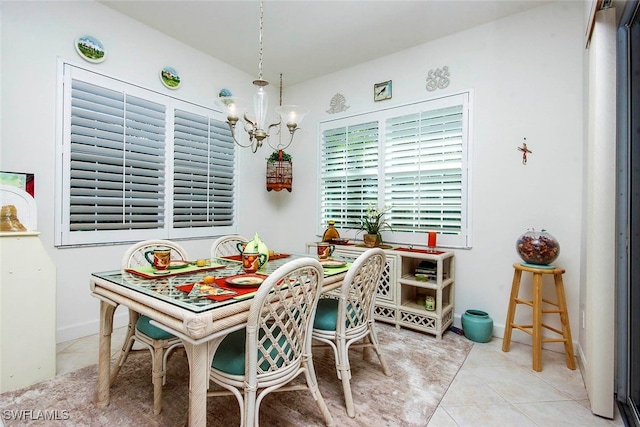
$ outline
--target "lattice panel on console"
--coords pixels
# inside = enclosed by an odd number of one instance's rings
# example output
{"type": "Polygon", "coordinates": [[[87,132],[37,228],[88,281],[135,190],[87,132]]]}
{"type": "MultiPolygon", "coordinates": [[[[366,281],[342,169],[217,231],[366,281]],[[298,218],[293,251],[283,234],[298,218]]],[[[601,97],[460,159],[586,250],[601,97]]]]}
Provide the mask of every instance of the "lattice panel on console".
{"type": "Polygon", "coordinates": [[[377,320],[386,321],[384,320],[395,322],[396,310],[395,308],[377,305],[375,305],[374,315],[377,320]]]}
{"type": "Polygon", "coordinates": [[[393,293],[391,281],[391,264],[388,260],[384,268],[377,290],[376,298],[389,301],[393,301],[393,293]]]}
{"type": "Polygon", "coordinates": [[[408,312],[400,310],[400,317],[399,321],[403,323],[412,325],[416,327],[423,329],[436,330],[436,318],[419,315],[415,313],[408,312]]]}
{"type": "Polygon", "coordinates": [[[442,317],[442,321],[443,325],[444,326],[453,321],[453,317],[454,315],[453,310],[451,310],[446,313],[443,313],[442,317]]]}

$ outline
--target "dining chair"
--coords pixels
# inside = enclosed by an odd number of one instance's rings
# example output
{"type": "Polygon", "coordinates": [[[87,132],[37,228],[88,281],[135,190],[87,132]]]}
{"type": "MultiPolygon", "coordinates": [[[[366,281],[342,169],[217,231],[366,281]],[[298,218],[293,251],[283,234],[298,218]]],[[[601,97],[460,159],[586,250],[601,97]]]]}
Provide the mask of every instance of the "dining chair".
{"type": "MultiPolygon", "coordinates": [[[[150,351],[152,359],[152,381],[154,388],[154,414],[159,414],[162,409],[162,387],[166,382],[166,370],[167,360],[172,351],[182,345],[181,339],[151,324],[149,317],[142,315],[133,310],[129,309],[129,322],[126,337],[121,352],[110,379],[110,383],[113,384],[121,368],[127,359],[130,352],[139,350],[132,350],[136,341],[150,351]]],[[[145,257],[145,252],[160,248],[171,248],[171,260],[189,260],[186,252],[181,246],[174,242],[166,240],[146,240],[133,245],[124,254],[121,263],[121,269],[148,265],[149,261],[145,257]]]]}
{"type": "Polygon", "coordinates": [[[378,248],[368,250],[360,255],[349,269],[346,275],[337,297],[320,298],[312,332],[312,338],[322,343],[313,346],[314,348],[323,347],[332,347],[334,353],[337,376],[342,382],[347,413],[351,417],[355,417],[355,411],[350,383],[351,373],[349,358],[349,348],[373,348],[378,357],[385,375],[392,375],[380,348],[375,328],[374,313],[376,290],[385,266],[386,258],[385,253],[378,248]]]}
{"type": "Polygon", "coordinates": [[[220,257],[234,255],[238,255],[240,254],[237,247],[237,244],[247,242],[250,240],[240,235],[226,235],[228,236],[223,236],[214,241],[212,244],[210,252],[211,260],[220,257]]]}
{"type": "Polygon", "coordinates": [[[261,284],[250,306],[246,327],[225,336],[215,349],[210,372],[210,381],[225,389],[209,390],[208,397],[234,394],[239,403],[241,416],[240,425],[246,427],[259,425],[259,408],[264,397],[270,392],[308,389],[318,405],[327,426],[335,425],[333,419],[319,390],[312,360],[311,343],[311,330],[319,296],[323,285],[323,268],[316,259],[304,257],[291,261],[279,267],[261,284]],[[301,374],[306,376],[306,384],[288,384],[301,374]]]}

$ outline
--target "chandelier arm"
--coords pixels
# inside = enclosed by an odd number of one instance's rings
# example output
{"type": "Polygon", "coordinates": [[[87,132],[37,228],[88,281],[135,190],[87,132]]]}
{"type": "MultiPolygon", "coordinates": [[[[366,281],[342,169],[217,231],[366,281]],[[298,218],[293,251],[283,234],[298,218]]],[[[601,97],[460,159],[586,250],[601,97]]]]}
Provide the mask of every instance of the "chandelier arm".
{"type": "MultiPolygon", "coordinates": [[[[228,125],[230,130],[233,141],[239,146],[243,148],[247,148],[251,147],[254,153],[255,153],[257,149],[261,144],[258,144],[258,147],[254,149],[253,147],[254,145],[255,139],[253,136],[252,132],[251,132],[247,130],[250,136],[249,143],[245,145],[246,144],[243,144],[236,138],[235,125],[231,124],[232,123],[227,122],[228,125]]],[[[245,127],[246,129],[246,124],[245,127]]]]}
{"type": "Polygon", "coordinates": [[[252,121],[247,115],[246,111],[244,115],[245,125],[245,129],[247,129],[247,125],[246,124],[248,123],[252,125],[252,129],[256,129],[257,127],[257,122],[252,121]]]}

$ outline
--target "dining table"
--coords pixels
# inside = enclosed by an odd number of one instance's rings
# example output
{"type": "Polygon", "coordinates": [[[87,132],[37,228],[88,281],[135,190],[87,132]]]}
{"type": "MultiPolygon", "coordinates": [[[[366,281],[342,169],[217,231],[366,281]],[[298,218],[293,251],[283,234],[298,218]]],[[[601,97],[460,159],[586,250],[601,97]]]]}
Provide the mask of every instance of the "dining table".
{"type": "MultiPolygon", "coordinates": [[[[241,286],[235,279],[243,276],[242,262],[235,256],[210,259],[204,267],[189,263],[182,268],[157,271],[151,266],[92,273],[90,277],[90,288],[92,295],[100,300],[100,323],[97,386],[97,406],[105,408],[110,400],[111,364],[111,339],[115,309],[121,305],[132,311],[151,318],[150,323],[180,338],[183,342],[189,365],[189,391],[188,426],[206,426],[207,396],[210,368],[217,345],[226,335],[245,326],[252,301],[257,289],[241,286]],[[202,285],[205,276],[214,276],[216,285],[222,283],[221,288],[235,291],[226,295],[214,296],[191,292],[196,284],[202,285]],[[232,286],[237,282],[239,287],[232,286]]],[[[337,260],[324,267],[323,293],[329,292],[340,287],[351,264],[337,260]]],[[[303,257],[311,257],[307,254],[272,254],[267,262],[254,274],[265,277],[289,261],[303,257]]]]}

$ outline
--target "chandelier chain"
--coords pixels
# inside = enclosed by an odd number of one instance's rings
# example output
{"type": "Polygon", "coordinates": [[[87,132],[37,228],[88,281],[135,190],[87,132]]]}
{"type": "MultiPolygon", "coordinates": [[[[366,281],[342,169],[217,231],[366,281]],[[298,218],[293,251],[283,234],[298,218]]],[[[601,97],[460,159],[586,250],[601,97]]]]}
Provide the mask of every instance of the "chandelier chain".
{"type": "Polygon", "coordinates": [[[280,73],[279,104],[276,110],[280,117],[278,122],[272,124],[262,123],[266,121],[267,95],[265,88],[269,83],[263,79],[263,41],[264,19],[264,1],[260,0],[259,23],[259,46],[258,79],[253,81],[256,91],[254,95],[254,105],[255,119],[251,118],[244,112],[243,126],[250,139],[246,145],[238,139],[236,133],[236,125],[240,119],[239,112],[241,115],[238,99],[230,96],[221,99],[221,103],[227,111],[227,122],[234,142],[241,147],[250,148],[254,154],[262,145],[265,139],[269,146],[277,150],[285,150],[293,141],[294,133],[299,129],[298,125],[309,111],[305,108],[293,105],[283,107],[283,92],[282,73],[280,73]],[[281,129],[284,121],[291,137],[287,143],[283,145],[281,129]],[[274,131],[278,133],[278,142],[275,148],[268,138],[274,131]]]}
{"type": "Polygon", "coordinates": [[[259,68],[258,79],[261,80],[263,79],[263,14],[264,10],[263,5],[263,1],[261,0],[260,2],[259,35],[259,68]]]}

